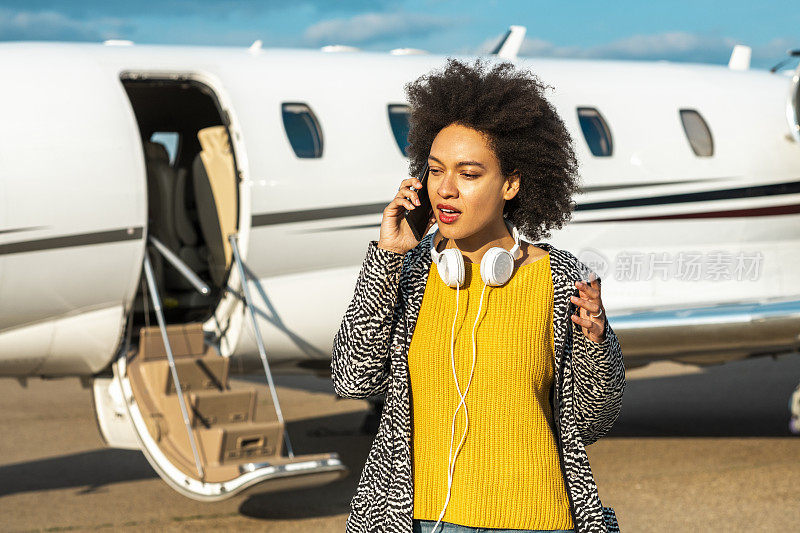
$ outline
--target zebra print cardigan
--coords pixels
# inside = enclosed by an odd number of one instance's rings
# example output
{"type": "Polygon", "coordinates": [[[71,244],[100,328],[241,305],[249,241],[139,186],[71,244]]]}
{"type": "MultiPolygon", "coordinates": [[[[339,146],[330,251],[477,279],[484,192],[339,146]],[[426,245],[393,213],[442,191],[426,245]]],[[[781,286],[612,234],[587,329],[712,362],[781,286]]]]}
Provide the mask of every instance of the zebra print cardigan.
{"type": "MultiPolygon", "coordinates": [[[[350,506],[345,533],[387,532],[408,533],[412,531],[413,499],[413,481],[411,469],[411,427],[410,382],[407,354],[420,308],[432,259],[429,252],[434,233],[429,233],[414,248],[403,254],[379,248],[374,240],[370,242],[356,282],[354,294],[334,339],[331,363],[332,381],[337,395],[346,398],[365,399],[385,392],[385,403],[377,431],[350,506]]],[[[608,432],[619,415],[625,382],[625,373],[621,348],[610,323],[606,320],[604,341],[592,342],[569,317],[576,309],[569,296],[579,294],[573,283],[590,270],[572,254],[544,242],[534,244],[549,252],[554,292],[553,330],[555,345],[555,376],[550,398],[555,420],[556,436],[576,533],[597,533],[619,530],[613,508],[602,506],[585,449],[608,432]]]]}

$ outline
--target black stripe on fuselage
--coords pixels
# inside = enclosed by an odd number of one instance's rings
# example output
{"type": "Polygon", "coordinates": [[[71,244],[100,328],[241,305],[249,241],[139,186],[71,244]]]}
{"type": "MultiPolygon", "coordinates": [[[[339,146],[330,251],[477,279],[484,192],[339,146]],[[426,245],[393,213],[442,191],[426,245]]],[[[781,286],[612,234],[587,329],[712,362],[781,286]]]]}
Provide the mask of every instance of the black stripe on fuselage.
{"type": "MultiPolygon", "coordinates": [[[[761,197],[800,193],[800,181],[687,193],[674,194],[609,201],[583,203],[576,206],[576,211],[589,211],[614,208],[647,206],[761,197]]],[[[252,221],[252,227],[260,226],[373,214],[381,214],[387,204],[377,203],[318,209],[291,211],[254,215],[252,221]]],[[[785,206],[775,206],[771,212],[769,207],[719,211],[716,215],[713,211],[709,210],[696,214],[691,213],[648,217],[615,218],[614,221],[629,220],[645,220],[665,218],[723,218],[729,216],[763,216],[773,214],[788,214],[793,212],[785,206]]],[[[299,231],[299,233],[307,233],[379,227],[379,223],[337,226],[299,231]]],[[[582,191],[614,189],[618,186],[584,188],[582,191]]],[[[591,223],[607,221],[603,219],[584,222],[591,223]]],[[[661,185],[665,183],[652,184],[648,186],[661,185]]]]}
{"type": "Polygon", "coordinates": [[[143,227],[133,227],[99,232],[79,234],[23,241],[5,244],[0,244],[0,255],[48,250],[69,247],[110,243],[131,240],[142,240],[143,227]]]}
{"type": "Polygon", "coordinates": [[[576,211],[585,211],[626,207],[634,207],[658,205],[666,205],[684,203],[762,197],[780,195],[795,194],[800,193],[800,181],[793,181],[773,184],[688,193],[674,194],[619,200],[584,203],[576,205],[576,211]]]}
{"type": "MultiPolygon", "coordinates": [[[[371,204],[358,204],[347,206],[288,211],[253,215],[251,222],[252,227],[307,221],[311,221],[382,213],[388,203],[373,203],[371,204]]],[[[622,189],[632,189],[640,187],[651,187],[655,185],[670,185],[692,183],[696,183],[700,181],[716,181],[730,178],[710,178],[703,180],[679,180],[656,183],[633,183],[614,185],[589,186],[579,189],[583,193],[622,189]]],[[[346,229],[365,227],[370,227],[374,225],[367,225],[345,226],[346,229]]],[[[325,227],[319,231],[326,231],[325,227]]]]}
{"type": "MultiPolygon", "coordinates": [[[[634,207],[774,196],[800,193],[800,181],[697,192],[578,204],[575,211],[588,211],[626,207],[634,207]]],[[[135,227],[90,233],[30,240],[5,244],[0,244],[0,255],[53,249],[76,246],[100,244],[142,239],[143,227],[135,227]]],[[[387,203],[373,203],[252,215],[252,227],[358,216],[382,213],[387,203]]],[[[628,217],[587,221],[591,223],[611,221],[622,221],[702,218],[716,218],[793,214],[800,211],[797,204],[770,206],[754,208],[728,209],[718,211],[708,210],[690,213],[628,217]]],[[[301,232],[317,232],[380,227],[381,223],[368,223],[306,230],[301,232]]],[[[0,230],[0,235],[45,228],[41,226],[0,230]]]]}
{"type": "Polygon", "coordinates": [[[373,203],[371,204],[362,204],[338,207],[322,208],[303,210],[276,212],[277,213],[257,214],[252,216],[252,227],[308,221],[314,221],[326,219],[365,215],[382,213],[389,203],[373,203]]]}
{"type": "Polygon", "coordinates": [[[717,219],[739,217],[757,217],[795,214],[800,213],[800,204],[787,204],[754,208],[695,211],[688,213],[682,213],[665,215],[638,216],[605,218],[583,221],[573,221],[574,224],[605,222],[621,222],[644,221],[667,220],[705,219],[717,219]]]}
{"type": "Polygon", "coordinates": [[[15,228],[0,230],[0,235],[21,232],[26,231],[30,231],[40,229],[46,229],[48,226],[35,226],[33,227],[25,227],[15,228]]]}

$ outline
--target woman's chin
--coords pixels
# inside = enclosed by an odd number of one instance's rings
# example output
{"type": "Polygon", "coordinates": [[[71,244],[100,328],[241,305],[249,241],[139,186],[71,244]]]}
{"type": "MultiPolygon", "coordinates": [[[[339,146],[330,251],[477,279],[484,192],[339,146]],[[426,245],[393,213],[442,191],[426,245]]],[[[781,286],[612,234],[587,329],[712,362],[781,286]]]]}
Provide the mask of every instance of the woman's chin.
{"type": "Polygon", "coordinates": [[[454,224],[441,224],[441,222],[438,226],[438,230],[442,237],[451,240],[460,240],[470,236],[471,233],[462,229],[458,223],[454,224]]]}

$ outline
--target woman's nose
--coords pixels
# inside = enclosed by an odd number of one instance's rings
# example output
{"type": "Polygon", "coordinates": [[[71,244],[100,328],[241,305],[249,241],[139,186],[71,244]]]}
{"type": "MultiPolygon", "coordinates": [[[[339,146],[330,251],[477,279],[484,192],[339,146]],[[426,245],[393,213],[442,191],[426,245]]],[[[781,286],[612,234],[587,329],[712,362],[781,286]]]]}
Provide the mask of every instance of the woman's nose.
{"type": "Polygon", "coordinates": [[[447,197],[457,196],[457,190],[456,186],[455,181],[450,173],[444,173],[442,178],[437,188],[437,193],[439,196],[444,198],[447,197]]]}

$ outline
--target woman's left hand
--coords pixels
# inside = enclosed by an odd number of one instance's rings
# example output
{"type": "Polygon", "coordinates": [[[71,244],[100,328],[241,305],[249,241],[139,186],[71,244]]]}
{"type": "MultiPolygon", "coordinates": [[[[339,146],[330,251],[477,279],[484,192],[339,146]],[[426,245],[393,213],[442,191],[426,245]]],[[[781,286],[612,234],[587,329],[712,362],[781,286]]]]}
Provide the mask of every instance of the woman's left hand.
{"type": "Polygon", "coordinates": [[[574,286],[579,289],[579,297],[571,296],[571,300],[578,308],[578,314],[571,314],[572,321],[581,326],[584,334],[588,339],[598,343],[603,342],[605,337],[604,333],[605,329],[606,315],[601,301],[600,292],[600,282],[592,271],[588,284],[582,281],[575,281],[574,286]]]}

